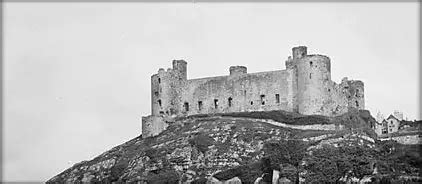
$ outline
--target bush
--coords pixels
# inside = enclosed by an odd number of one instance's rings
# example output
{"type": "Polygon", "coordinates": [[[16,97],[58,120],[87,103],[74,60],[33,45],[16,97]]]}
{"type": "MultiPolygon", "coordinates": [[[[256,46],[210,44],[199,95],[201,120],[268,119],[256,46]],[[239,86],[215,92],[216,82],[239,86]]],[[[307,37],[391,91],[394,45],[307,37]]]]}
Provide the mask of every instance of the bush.
{"type": "Polygon", "coordinates": [[[109,180],[113,181],[117,181],[120,177],[121,175],[122,177],[123,172],[126,168],[128,165],[129,161],[127,160],[121,160],[117,162],[111,169],[111,179],[109,180]]]}
{"type": "Polygon", "coordinates": [[[215,174],[214,177],[218,179],[219,180],[226,180],[230,179],[234,177],[239,177],[243,184],[244,183],[254,183],[255,180],[262,175],[262,162],[260,161],[258,162],[250,163],[245,165],[239,166],[231,169],[225,170],[215,174]]]}
{"type": "Polygon", "coordinates": [[[200,134],[196,136],[188,141],[191,145],[196,147],[200,152],[204,153],[208,150],[208,146],[213,145],[214,143],[214,139],[213,139],[209,136],[204,134],[200,134]]]}
{"type": "Polygon", "coordinates": [[[179,181],[180,176],[176,171],[172,170],[161,170],[157,172],[159,173],[158,174],[150,173],[149,174],[146,179],[148,184],[171,184],[178,183],[179,181]]]}

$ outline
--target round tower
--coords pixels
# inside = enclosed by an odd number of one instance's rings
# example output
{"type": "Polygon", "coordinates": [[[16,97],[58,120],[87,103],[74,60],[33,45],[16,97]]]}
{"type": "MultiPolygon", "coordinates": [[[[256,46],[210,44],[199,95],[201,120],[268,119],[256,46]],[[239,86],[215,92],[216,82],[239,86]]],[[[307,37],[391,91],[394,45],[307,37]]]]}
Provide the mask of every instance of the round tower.
{"type": "Polygon", "coordinates": [[[306,53],[306,48],[305,50],[301,49],[295,50],[294,48],[293,52],[293,56],[297,55],[296,56],[297,60],[296,62],[297,66],[297,79],[298,91],[297,95],[298,109],[299,113],[307,115],[316,114],[324,114],[325,103],[330,97],[326,87],[331,80],[330,65],[330,60],[327,56],[319,55],[303,55],[303,53],[306,53]],[[295,51],[297,52],[295,55],[295,51]]]}

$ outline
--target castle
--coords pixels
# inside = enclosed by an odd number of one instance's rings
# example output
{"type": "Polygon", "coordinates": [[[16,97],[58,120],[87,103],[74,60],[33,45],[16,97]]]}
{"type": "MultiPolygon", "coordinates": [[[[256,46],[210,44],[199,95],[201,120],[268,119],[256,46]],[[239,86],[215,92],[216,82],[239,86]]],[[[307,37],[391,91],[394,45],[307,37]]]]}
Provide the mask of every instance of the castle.
{"type": "Polygon", "coordinates": [[[246,66],[230,66],[229,75],[194,79],[187,79],[187,62],[183,60],[173,60],[173,67],[166,70],[160,68],[157,74],[151,76],[151,106],[152,112],[150,116],[142,117],[142,133],[143,137],[155,136],[166,129],[168,118],[200,114],[258,111],[283,110],[308,115],[314,114],[318,115],[333,116],[347,112],[349,108],[364,109],[364,85],[362,81],[343,78],[339,85],[331,80],[331,73],[330,58],[323,55],[308,55],[306,46],[300,46],[292,48],[292,55],[285,62],[286,69],[265,72],[247,73],[246,66]]]}

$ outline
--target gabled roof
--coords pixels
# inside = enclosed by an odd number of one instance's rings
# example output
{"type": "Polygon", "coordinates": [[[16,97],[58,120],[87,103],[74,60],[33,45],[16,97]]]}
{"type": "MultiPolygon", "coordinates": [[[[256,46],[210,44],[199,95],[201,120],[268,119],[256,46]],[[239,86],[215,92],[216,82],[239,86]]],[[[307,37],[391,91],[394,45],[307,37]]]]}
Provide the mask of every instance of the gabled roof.
{"type": "Polygon", "coordinates": [[[383,125],[384,123],[387,124],[389,123],[385,120],[387,119],[384,119],[382,122],[383,125]]]}
{"type": "Polygon", "coordinates": [[[387,119],[387,120],[390,119],[395,119],[400,122],[400,120],[396,118],[396,117],[391,114],[390,114],[387,119]]]}

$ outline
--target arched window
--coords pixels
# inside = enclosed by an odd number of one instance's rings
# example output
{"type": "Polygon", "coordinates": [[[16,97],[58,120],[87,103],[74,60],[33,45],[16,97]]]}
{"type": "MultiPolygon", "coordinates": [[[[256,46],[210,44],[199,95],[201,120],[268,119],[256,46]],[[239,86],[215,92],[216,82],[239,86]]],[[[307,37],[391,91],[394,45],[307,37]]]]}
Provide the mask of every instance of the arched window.
{"type": "Polygon", "coordinates": [[[231,107],[232,105],[232,100],[233,100],[230,96],[228,99],[228,106],[231,107]]]}

